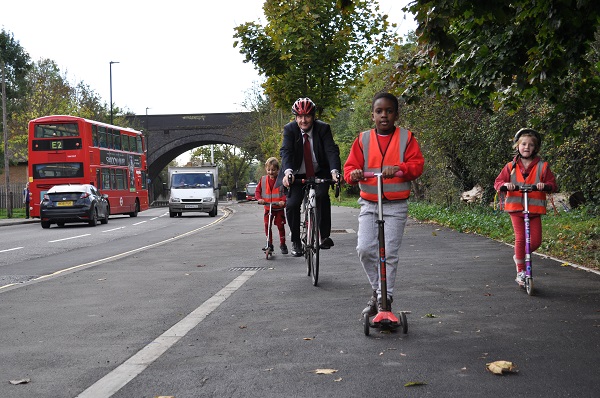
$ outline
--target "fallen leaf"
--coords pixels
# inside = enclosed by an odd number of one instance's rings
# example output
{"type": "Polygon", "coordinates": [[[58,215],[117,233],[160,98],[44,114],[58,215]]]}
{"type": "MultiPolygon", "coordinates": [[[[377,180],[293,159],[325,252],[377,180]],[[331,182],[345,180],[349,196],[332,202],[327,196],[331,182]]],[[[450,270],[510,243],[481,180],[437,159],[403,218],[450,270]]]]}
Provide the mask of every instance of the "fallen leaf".
{"type": "Polygon", "coordinates": [[[502,375],[505,372],[514,372],[515,366],[512,362],[508,361],[500,360],[501,361],[496,361],[489,363],[486,364],[487,369],[491,372],[498,375],[502,375]]]}
{"type": "Polygon", "coordinates": [[[25,379],[14,380],[10,380],[9,382],[14,385],[22,384],[26,384],[30,382],[32,380],[29,378],[23,378],[25,379]]]}
{"type": "Polygon", "coordinates": [[[422,381],[415,381],[413,382],[409,382],[404,385],[404,387],[409,387],[418,386],[427,385],[427,383],[422,381]]]}
{"type": "Polygon", "coordinates": [[[334,369],[330,369],[324,368],[326,369],[315,369],[315,370],[311,372],[314,372],[316,374],[322,374],[329,375],[338,372],[338,370],[334,369]]]}
{"type": "Polygon", "coordinates": [[[244,329],[248,327],[245,325],[239,325],[240,330],[241,329],[244,329]]]}
{"type": "Polygon", "coordinates": [[[432,231],[432,236],[437,236],[437,233],[434,231],[432,231]]]}
{"type": "Polygon", "coordinates": [[[339,378],[334,379],[334,382],[338,382],[342,381],[342,378],[341,377],[339,378]]]}
{"type": "Polygon", "coordinates": [[[429,313],[425,315],[425,318],[436,318],[437,316],[431,313],[429,313]]]}
{"type": "Polygon", "coordinates": [[[565,262],[566,263],[562,263],[561,265],[562,267],[566,267],[570,266],[570,264],[565,262]]]}

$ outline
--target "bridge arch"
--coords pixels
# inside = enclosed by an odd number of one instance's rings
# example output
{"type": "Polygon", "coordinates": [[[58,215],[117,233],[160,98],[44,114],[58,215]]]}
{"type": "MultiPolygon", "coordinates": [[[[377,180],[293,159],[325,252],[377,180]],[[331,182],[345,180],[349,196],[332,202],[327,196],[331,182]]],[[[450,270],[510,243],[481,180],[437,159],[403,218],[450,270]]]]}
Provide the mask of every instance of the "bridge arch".
{"type": "Polygon", "coordinates": [[[249,138],[250,134],[251,114],[247,112],[237,113],[189,114],[161,115],[137,115],[128,117],[145,133],[147,145],[148,172],[150,180],[154,181],[159,174],[173,159],[187,151],[203,145],[216,144],[229,144],[242,147],[249,138]]]}

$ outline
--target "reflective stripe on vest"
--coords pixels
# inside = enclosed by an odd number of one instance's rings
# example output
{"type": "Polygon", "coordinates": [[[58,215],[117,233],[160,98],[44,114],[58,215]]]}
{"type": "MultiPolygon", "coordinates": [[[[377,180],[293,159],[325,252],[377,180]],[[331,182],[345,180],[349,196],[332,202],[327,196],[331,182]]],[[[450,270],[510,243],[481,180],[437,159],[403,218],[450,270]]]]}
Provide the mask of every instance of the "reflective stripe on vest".
{"type": "MultiPolygon", "coordinates": [[[[283,200],[284,194],[280,188],[280,187],[275,188],[271,189],[269,184],[267,180],[268,176],[261,176],[261,184],[264,188],[261,194],[262,198],[268,203],[273,202],[277,202],[283,200]]],[[[274,207],[278,206],[274,204],[274,207]]]]}
{"type": "MultiPolygon", "coordinates": [[[[396,128],[391,138],[385,154],[382,154],[379,148],[377,134],[374,129],[368,131],[362,132],[360,138],[362,145],[364,160],[363,172],[381,173],[384,168],[399,165],[404,161],[404,157],[408,141],[411,133],[405,129],[396,128]]],[[[392,200],[407,199],[410,194],[411,183],[401,178],[396,177],[383,179],[383,192],[386,199],[392,200]]],[[[360,194],[362,198],[372,201],[377,201],[377,178],[370,178],[359,182],[359,186],[361,190],[360,194]]]]}
{"type": "MultiPolygon", "coordinates": [[[[515,171],[511,170],[511,183],[521,186],[522,185],[535,185],[540,182],[542,182],[542,176],[547,166],[546,162],[541,161],[536,164],[531,172],[525,180],[522,175],[517,166],[515,164],[515,171]]],[[[528,207],[530,213],[537,214],[546,214],[546,208],[547,204],[546,199],[546,193],[542,191],[533,191],[528,193],[529,204],[528,207]]],[[[521,192],[517,191],[510,191],[506,193],[505,207],[505,211],[510,212],[523,211],[524,207],[523,202],[523,196],[521,192]]]]}

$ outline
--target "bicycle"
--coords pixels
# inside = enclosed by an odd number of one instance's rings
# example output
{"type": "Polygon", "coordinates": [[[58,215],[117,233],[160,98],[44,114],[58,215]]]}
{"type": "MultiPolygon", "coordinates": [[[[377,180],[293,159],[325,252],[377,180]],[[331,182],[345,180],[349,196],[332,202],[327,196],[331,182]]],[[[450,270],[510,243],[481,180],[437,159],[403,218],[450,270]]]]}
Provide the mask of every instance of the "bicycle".
{"type": "MultiPolygon", "coordinates": [[[[522,281],[525,289],[528,295],[532,296],[534,293],[532,265],[530,245],[531,239],[530,235],[529,202],[528,193],[534,191],[538,191],[537,186],[535,185],[520,185],[522,186],[515,185],[515,189],[521,192],[523,196],[523,211],[525,235],[525,274],[522,281]]],[[[507,186],[502,186],[500,190],[504,192],[508,191],[507,186]]],[[[550,187],[546,186],[543,190],[547,191],[551,191],[550,187]]]]}
{"type": "MultiPolygon", "coordinates": [[[[386,310],[388,297],[387,292],[386,252],[385,251],[385,237],[383,213],[383,173],[363,172],[364,178],[377,178],[378,208],[378,218],[376,221],[378,228],[378,242],[380,286],[381,292],[381,305],[386,310]]],[[[363,319],[364,335],[369,336],[370,332],[370,328],[378,328],[382,330],[394,330],[401,327],[403,334],[407,334],[408,328],[406,314],[404,311],[400,312],[400,319],[391,311],[379,311],[371,321],[368,313],[363,313],[363,319]]],[[[402,178],[403,173],[399,170],[395,175],[402,178]]]]}
{"type": "Polygon", "coordinates": [[[340,177],[338,174],[338,181],[331,179],[325,179],[314,177],[296,180],[303,185],[303,198],[301,206],[301,212],[302,216],[300,226],[300,235],[302,247],[307,267],[307,274],[312,277],[313,287],[318,285],[320,254],[320,237],[318,213],[316,198],[316,186],[323,183],[334,184],[335,188],[335,197],[339,197],[340,183],[340,177]]]}

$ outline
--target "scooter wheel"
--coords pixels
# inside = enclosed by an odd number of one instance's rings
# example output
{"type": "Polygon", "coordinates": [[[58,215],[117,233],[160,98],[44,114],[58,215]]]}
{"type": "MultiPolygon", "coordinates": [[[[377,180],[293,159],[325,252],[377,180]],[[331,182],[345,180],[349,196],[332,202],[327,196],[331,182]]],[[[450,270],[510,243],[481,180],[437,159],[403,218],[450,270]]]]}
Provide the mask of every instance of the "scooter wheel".
{"type": "Polygon", "coordinates": [[[370,326],[369,317],[368,313],[364,313],[366,314],[363,314],[364,330],[364,332],[365,336],[369,336],[370,332],[370,326]]]}
{"type": "Polygon", "coordinates": [[[400,318],[402,329],[402,333],[407,335],[408,327],[406,315],[404,312],[401,312],[400,314],[400,318]]]}
{"type": "Polygon", "coordinates": [[[529,277],[525,279],[525,287],[526,291],[529,296],[533,296],[534,294],[533,282],[533,278],[529,277]]]}

